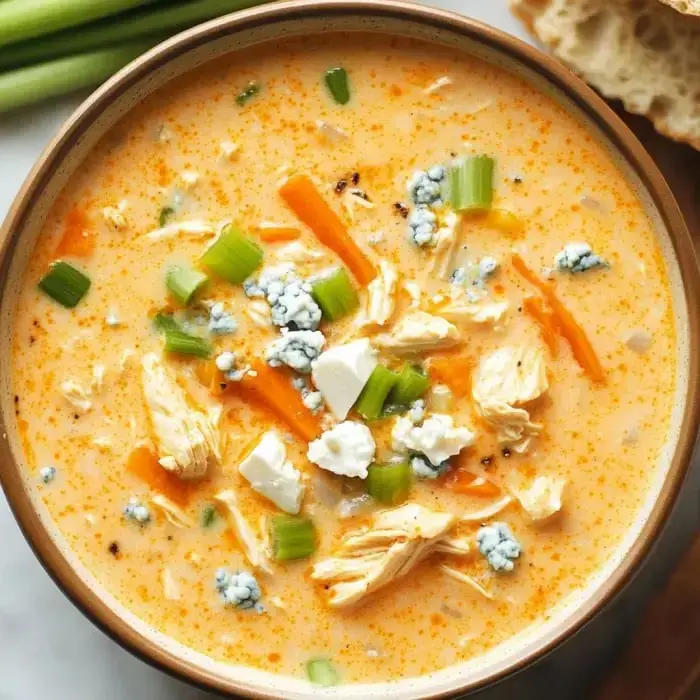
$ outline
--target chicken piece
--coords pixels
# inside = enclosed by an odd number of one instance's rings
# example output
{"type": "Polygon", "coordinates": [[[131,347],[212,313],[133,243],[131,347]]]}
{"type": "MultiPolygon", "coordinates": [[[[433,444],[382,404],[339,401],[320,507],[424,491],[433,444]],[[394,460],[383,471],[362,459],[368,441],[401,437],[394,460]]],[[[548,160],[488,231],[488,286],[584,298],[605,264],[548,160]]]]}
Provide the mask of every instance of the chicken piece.
{"type": "Polygon", "coordinates": [[[385,261],[380,261],[378,275],[369,283],[363,309],[359,321],[360,326],[384,326],[390,321],[395,309],[397,288],[399,276],[394,266],[385,261]]]}
{"type": "Polygon", "coordinates": [[[533,521],[542,521],[548,519],[560,511],[562,507],[562,495],[566,482],[564,478],[541,475],[535,478],[529,488],[524,488],[514,474],[507,481],[508,488],[515,496],[533,521]]]}
{"type": "Polygon", "coordinates": [[[477,371],[472,391],[479,413],[484,417],[486,421],[497,429],[499,442],[506,444],[516,451],[522,453],[526,452],[533,437],[538,436],[542,426],[530,421],[530,413],[522,406],[542,396],[549,388],[543,353],[537,348],[508,346],[500,349],[483,359],[477,371]]]}
{"type": "Polygon", "coordinates": [[[72,378],[61,383],[60,388],[60,393],[78,412],[85,413],[91,410],[93,404],[90,397],[92,392],[89,388],[85,388],[72,378]]]}
{"type": "Polygon", "coordinates": [[[432,511],[417,504],[408,504],[395,509],[381,512],[375,515],[371,527],[349,535],[343,542],[334,557],[318,562],[312,567],[311,579],[327,584],[329,604],[333,607],[344,607],[357,602],[373,592],[410,572],[416,564],[434,553],[441,553],[463,556],[469,553],[468,541],[450,537],[450,532],[458,519],[450,513],[432,511]]]}
{"type": "Polygon", "coordinates": [[[378,335],[372,341],[377,347],[401,354],[406,354],[422,352],[452,347],[460,342],[460,335],[458,330],[453,324],[441,317],[432,315],[422,311],[414,311],[405,315],[394,327],[390,333],[378,335]]]}
{"type": "Polygon", "coordinates": [[[501,320],[510,307],[508,301],[494,302],[467,303],[460,301],[454,301],[449,304],[439,309],[440,315],[453,323],[470,322],[478,324],[490,324],[495,325],[501,320]]]}
{"type": "Polygon", "coordinates": [[[215,499],[225,505],[228,511],[229,521],[246,557],[252,566],[268,573],[272,573],[269,556],[263,544],[255,534],[240,510],[235,492],[231,490],[226,490],[214,495],[215,499]]]}
{"type": "Polygon", "coordinates": [[[154,353],[149,353],[142,358],[142,380],[144,396],[150,415],[155,435],[160,466],[183,479],[194,479],[204,476],[210,467],[220,464],[221,460],[218,424],[221,412],[220,407],[213,407],[208,414],[190,407],[182,390],[168,375],[160,357],[154,353]]]}
{"type": "Polygon", "coordinates": [[[196,523],[178,506],[170,499],[163,494],[157,493],[150,501],[161,511],[168,522],[178,528],[190,528],[194,527],[196,523]]]}
{"type": "Polygon", "coordinates": [[[460,245],[460,228],[461,218],[456,214],[452,212],[446,215],[443,223],[435,234],[434,240],[435,244],[432,265],[432,274],[439,279],[447,280],[454,266],[454,260],[459,249],[460,245]]]}

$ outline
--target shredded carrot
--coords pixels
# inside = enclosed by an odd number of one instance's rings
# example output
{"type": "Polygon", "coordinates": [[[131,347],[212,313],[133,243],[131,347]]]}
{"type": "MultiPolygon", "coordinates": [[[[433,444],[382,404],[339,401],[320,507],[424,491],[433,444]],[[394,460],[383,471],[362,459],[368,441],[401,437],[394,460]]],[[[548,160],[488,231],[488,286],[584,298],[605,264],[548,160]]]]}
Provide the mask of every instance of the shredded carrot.
{"type": "Polygon", "coordinates": [[[482,476],[476,475],[461,467],[451,471],[445,479],[443,483],[445,487],[455,492],[476,496],[489,497],[500,495],[500,489],[493,483],[482,476]]]}
{"type": "Polygon", "coordinates": [[[514,268],[528,281],[541,290],[550,307],[559,333],[570,345],[575,359],[591,380],[601,382],[605,381],[605,375],[604,370],[585,332],[568,309],[557,296],[552,285],[543,281],[531,270],[527,266],[519,255],[513,254],[512,261],[514,268]]]}
{"type": "Polygon", "coordinates": [[[539,297],[526,297],[523,301],[523,308],[538,324],[542,338],[550,350],[552,357],[556,357],[558,353],[558,345],[556,324],[553,313],[544,307],[543,300],[539,297]]]}
{"type": "Polygon", "coordinates": [[[126,467],[127,471],[144,481],[152,489],[161,493],[180,506],[186,505],[193,492],[201,482],[186,482],[166,470],[159,464],[157,456],[147,447],[143,446],[134,449],[128,456],[126,467]]]}
{"type": "MultiPolygon", "coordinates": [[[[215,383],[219,377],[218,376],[218,370],[214,361],[199,361],[195,367],[195,374],[202,385],[210,389],[211,394],[216,394],[215,387],[215,383]]],[[[223,380],[223,375],[220,376],[223,380]]]]}
{"type": "Polygon", "coordinates": [[[471,391],[472,376],[473,364],[470,358],[464,355],[448,355],[432,357],[429,361],[428,366],[428,371],[430,376],[439,382],[448,386],[456,397],[462,397],[468,395],[471,391]]]}
{"type": "Polygon", "coordinates": [[[301,234],[300,229],[293,227],[288,227],[280,225],[269,225],[267,226],[260,226],[258,229],[258,235],[262,241],[270,243],[291,241],[299,238],[301,234]]]}
{"type": "Polygon", "coordinates": [[[300,393],[292,386],[290,378],[282,371],[271,368],[264,361],[256,360],[251,363],[251,370],[240,381],[227,383],[227,390],[247,401],[264,407],[306,441],[310,441],[318,437],[321,432],[320,420],[303,404],[300,393]]]}
{"type": "Polygon", "coordinates": [[[87,257],[93,253],[95,246],[94,234],[90,229],[90,222],[84,211],[74,206],[66,215],[63,235],[57,247],[56,252],[56,256],[64,256],[87,257]]]}
{"type": "Polygon", "coordinates": [[[338,216],[325,201],[310,178],[304,174],[295,174],[286,179],[279,188],[280,194],[290,208],[303,223],[311,229],[319,241],[339,255],[361,285],[365,286],[378,275],[375,266],[350,236],[346,227],[338,216]]]}

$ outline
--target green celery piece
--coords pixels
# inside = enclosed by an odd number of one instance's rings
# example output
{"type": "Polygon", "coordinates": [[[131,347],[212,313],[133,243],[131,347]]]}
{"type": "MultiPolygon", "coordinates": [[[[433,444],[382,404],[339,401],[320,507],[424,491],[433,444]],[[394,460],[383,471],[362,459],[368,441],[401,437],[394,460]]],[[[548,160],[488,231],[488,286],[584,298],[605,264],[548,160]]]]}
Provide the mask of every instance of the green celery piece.
{"type": "Polygon", "coordinates": [[[402,369],[397,381],[388,398],[388,404],[403,405],[407,405],[420,398],[424,395],[429,386],[429,380],[426,374],[420,366],[414,365],[407,363],[402,369]]]}
{"type": "Polygon", "coordinates": [[[165,329],[165,350],[174,353],[194,356],[204,358],[210,357],[212,350],[211,346],[205,339],[190,335],[182,330],[165,329]]]}
{"type": "Polygon", "coordinates": [[[236,98],[236,103],[241,107],[245,105],[252,99],[260,93],[261,87],[258,83],[253,81],[254,82],[250,82],[246,88],[240,92],[236,98]]]}
{"type": "Polygon", "coordinates": [[[412,481],[412,471],[409,462],[402,462],[397,464],[373,464],[369,467],[366,482],[367,493],[380,503],[393,506],[400,504],[406,500],[410,492],[412,481]]]}
{"type": "Polygon", "coordinates": [[[166,226],[172,217],[176,213],[174,207],[166,206],[161,209],[159,216],[159,225],[161,229],[166,226]]]}
{"type": "Polygon", "coordinates": [[[495,161],[490,156],[480,155],[457,160],[449,168],[448,177],[450,201],[455,211],[474,211],[490,209],[493,201],[493,180],[495,161]]]}
{"type": "Polygon", "coordinates": [[[209,528],[214,523],[217,518],[217,511],[215,506],[211,504],[207,504],[201,511],[201,523],[203,528],[209,528]]]}
{"type": "Polygon", "coordinates": [[[65,261],[56,261],[50,265],[49,270],[43,278],[39,281],[38,286],[41,290],[55,301],[67,308],[74,308],[86,294],[92,284],[89,277],[65,261]]]}
{"type": "Polygon", "coordinates": [[[166,285],[170,291],[181,304],[188,305],[195,295],[208,281],[207,275],[195,269],[186,267],[175,266],[166,272],[166,285]]]}
{"type": "Polygon", "coordinates": [[[234,225],[228,225],[205,251],[201,259],[202,263],[223,279],[234,284],[241,284],[261,265],[263,258],[262,248],[254,242],[246,237],[234,225]]]}
{"type": "Polygon", "coordinates": [[[307,676],[311,682],[317,685],[327,687],[333,686],[338,684],[340,680],[338,672],[332,664],[327,658],[317,657],[308,661],[306,665],[307,676]]]}
{"type": "Polygon", "coordinates": [[[304,558],[312,554],[316,549],[316,531],[312,521],[304,517],[292,515],[278,515],[271,518],[271,536],[274,556],[277,560],[286,561],[304,558]]]}
{"type": "Polygon", "coordinates": [[[381,365],[377,365],[372,372],[359,397],[355,405],[356,409],[361,416],[367,420],[373,420],[380,417],[387,397],[395,386],[399,380],[399,376],[387,368],[381,365]]]}
{"type": "Polygon", "coordinates": [[[321,309],[324,318],[329,321],[336,321],[353,312],[359,305],[359,297],[345,268],[340,267],[332,274],[312,282],[312,295],[321,309]]]}
{"type": "Polygon", "coordinates": [[[348,103],[350,99],[350,92],[347,71],[341,67],[329,69],[325,74],[325,82],[334,100],[337,104],[344,105],[348,103]]]}

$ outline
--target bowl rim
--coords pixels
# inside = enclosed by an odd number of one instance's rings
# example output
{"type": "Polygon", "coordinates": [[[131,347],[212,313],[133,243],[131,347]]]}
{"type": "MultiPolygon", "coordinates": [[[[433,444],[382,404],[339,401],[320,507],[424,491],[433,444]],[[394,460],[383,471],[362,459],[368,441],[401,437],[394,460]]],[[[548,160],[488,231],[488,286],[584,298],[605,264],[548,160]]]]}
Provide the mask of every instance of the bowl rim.
{"type": "MultiPolygon", "coordinates": [[[[675,250],[683,284],[690,341],[686,406],[670,468],[647,520],[622,561],[579,610],[569,613],[549,635],[541,637],[524,649],[516,664],[501,662],[490,675],[482,679],[456,682],[453,688],[423,696],[437,699],[486,688],[538,661],[576,633],[625,587],[640,567],[667,519],[688,474],[700,415],[700,304],[700,275],[691,238],[677,204],[664,177],[637,138],[601,97],[559,62],[514,36],[454,12],[418,5],[406,0],[289,0],[229,14],[191,28],[158,45],[126,66],[83,101],[46,147],[19,190],[0,229],[0,304],[4,305],[8,266],[20,231],[32,205],[78,138],[87,131],[105,107],[150,71],[215,38],[278,21],[357,15],[378,18],[401,18],[439,30],[445,30],[465,36],[530,69],[552,85],[591,120],[630,165],[659,212],[675,250]]],[[[276,696],[264,691],[249,691],[232,678],[225,678],[165,649],[140,634],[95,591],[83,581],[45,529],[38,514],[19,465],[14,460],[6,434],[11,428],[6,420],[8,408],[4,405],[0,421],[0,481],[21,531],[47,573],[77,608],[107,635],[131,653],[159,669],[206,690],[233,696],[273,700],[276,696]]]]}

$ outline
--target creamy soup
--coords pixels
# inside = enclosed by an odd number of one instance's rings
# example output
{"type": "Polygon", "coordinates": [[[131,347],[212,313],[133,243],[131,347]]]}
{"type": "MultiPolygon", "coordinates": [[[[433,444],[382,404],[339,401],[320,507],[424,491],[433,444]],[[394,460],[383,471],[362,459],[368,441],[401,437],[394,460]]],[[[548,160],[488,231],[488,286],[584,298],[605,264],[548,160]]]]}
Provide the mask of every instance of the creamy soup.
{"type": "Polygon", "coordinates": [[[474,658],[549,616],[608,562],[646,499],[669,428],[675,380],[675,333],[667,271],[649,220],[635,192],[602,144],[558,104],[518,78],[464,54],[401,39],[355,34],[288,40],[223,58],[174,81],[124,118],[97,146],[60,194],[38,240],[17,306],[13,346],[15,403],[29,473],[59,530],[97,580],[148,625],[217,660],[328,683],[396,679],[423,674],[474,658]]]}

